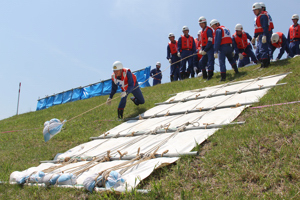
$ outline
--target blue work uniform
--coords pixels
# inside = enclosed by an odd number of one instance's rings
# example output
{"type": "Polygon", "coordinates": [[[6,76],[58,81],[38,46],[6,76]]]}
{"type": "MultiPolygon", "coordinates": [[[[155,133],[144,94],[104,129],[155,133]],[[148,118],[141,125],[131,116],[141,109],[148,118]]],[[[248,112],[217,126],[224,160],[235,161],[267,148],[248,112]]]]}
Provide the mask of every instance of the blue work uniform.
{"type": "Polygon", "coordinates": [[[208,71],[214,72],[214,63],[215,65],[214,56],[214,50],[213,41],[211,41],[207,39],[210,38],[213,40],[213,32],[211,28],[208,28],[207,26],[203,28],[201,34],[201,41],[202,45],[201,50],[206,52],[206,54],[201,57],[199,64],[199,68],[202,70],[206,70],[205,68],[207,65],[208,71]],[[203,40],[206,40],[206,45],[203,44],[203,40]]]}
{"type": "MultiPolygon", "coordinates": [[[[269,20],[267,15],[263,14],[258,14],[260,15],[260,19],[258,20],[261,26],[259,27],[260,29],[259,31],[255,31],[254,36],[256,38],[258,37],[257,47],[256,54],[257,59],[261,60],[268,59],[269,59],[269,45],[270,41],[269,28],[269,20]],[[266,36],[266,43],[262,43],[262,37],[265,36],[266,36]]],[[[258,26],[256,23],[256,19],[255,21],[255,30],[258,26]]]]}
{"type": "Polygon", "coordinates": [[[166,57],[168,60],[171,59],[171,61],[170,74],[174,81],[181,80],[180,71],[179,72],[180,68],[180,62],[176,62],[180,60],[180,59],[177,55],[177,48],[175,53],[171,54],[171,50],[169,44],[167,46],[167,57],[166,57]],[[174,63],[176,64],[173,64],[174,63]]]}
{"type": "MultiPolygon", "coordinates": [[[[128,86],[126,91],[127,95],[126,96],[121,98],[118,108],[118,110],[124,110],[127,101],[127,97],[129,93],[132,93],[135,98],[133,102],[137,105],[146,103],[145,102],[145,101],[142,93],[139,86],[137,80],[134,86],[134,81],[132,75],[132,74],[128,69],[127,74],[127,80],[128,86]]],[[[112,85],[111,92],[109,96],[112,99],[117,90],[119,85],[115,84],[115,83],[112,79],[112,85]]],[[[117,79],[121,80],[121,77],[117,77],[117,79]]]]}
{"type": "MultiPolygon", "coordinates": [[[[190,56],[196,52],[196,47],[194,39],[192,41],[192,48],[190,49],[182,49],[182,35],[178,40],[178,52],[180,52],[181,56],[181,62],[180,73],[185,73],[183,72],[192,73],[193,71],[193,56],[190,56]],[[188,67],[186,70],[186,62],[188,62],[188,67]],[[189,56],[191,57],[188,57],[189,56]],[[186,58],[187,57],[189,58],[186,58]]],[[[187,36],[183,36],[187,38],[192,37],[189,35],[187,36]]]]}
{"type": "MultiPolygon", "coordinates": [[[[277,57],[278,60],[281,59],[281,58],[285,51],[286,51],[286,52],[289,56],[290,52],[288,45],[288,41],[287,39],[284,35],[283,33],[281,38],[279,39],[283,40],[280,42],[282,42],[281,44],[280,51],[277,57]]],[[[271,47],[271,53],[270,58],[273,59],[273,54],[277,47],[272,44],[271,47]]]]}
{"type": "MultiPolygon", "coordinates": [[[[257,63],[257,59],[252,49],[252,47],[250,43],[245,47],[247,48],[238,48],[238,45],[237,45],[235,37],[237,37],[241,38],[243,36],[241,35],[237,35],[237,34],[234,36],[232,36],[232,41],[233,47],[236,53],[235,55],[238,56],[239,53],[243,53],[247,54],[248,58],[248,60],[250,56],[251,58],[251,60],[256,63],[257,63]]],[[[248,40],[251,41],[252,39],[252,38],[247,32],[243,32],[246,34],[248,40]]],[[[249,61],[248,65],[251,62],[249,61]]]]}
{"type": "Polygon", "coordinates": [[[218,53],[218,56],[220,68],[220,72],[222,73],[226,73],[225,57],[226,58],[227,58],[229,62],[232,66],[235,65],[236,67],[236,63],[234,58],[232,54],[233,50],[231,37],[230,32],[226,27],[220,26],[215,31],[215,36],[214,53],[218,53]],[[223,41],[225,40],[229,40],[225,43],[223,41]]]}
{"type": "Polygon", "coordinates": [[[162,74],[160,69],[156,68],[154,70],[153,68],[150,72],[150,75],[153,79],[153,86],[158,85],[156,84],[161,84],[162,74]]]}
{"type": "Polygon", "coordinates": [[[287,39],[289,43],[289,48],[290,52],[289,55],[290,57],[294,57],[296,55],[300,55],[300,26],[299,24],[295,25],[297,26],[293,25],[289,28],[288,35],[287,39]],[[293,34],[294,31],[294,35],[289,34],[291,33],[291,28],[292,30],[293,28],[292,33],[293,34]]]}

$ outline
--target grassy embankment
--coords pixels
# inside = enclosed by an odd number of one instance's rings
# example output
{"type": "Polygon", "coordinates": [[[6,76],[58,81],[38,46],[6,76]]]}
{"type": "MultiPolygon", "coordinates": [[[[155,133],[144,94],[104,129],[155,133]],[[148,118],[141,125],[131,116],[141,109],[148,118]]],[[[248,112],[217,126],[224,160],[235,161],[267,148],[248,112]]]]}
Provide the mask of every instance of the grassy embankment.
{"type": "MultiPolygon", "coordinates": [[[[155,171],[152,175],[141,183],[139,188],[151,189],[150,194],[144,195],[132,192],[119,196],[112,194],[91,194],[86,191],[73,189],[25,187],[4,184],[0,185],[0,199],[82,199],[86,198],[91,199],[105,198],[146,199],[150,198],[167,199],[179,198],[186,199],[250,199],[257,198],[280,199],[300,198],[300,156],[299,152],[300,140],[300,109],[299,104],[292,104],[259,109],[247,109],[240,116],[238,120],[246,120],[246,124],[241,126],[228,126],[218,131],[203,144],[195,148],[200,151],[200,157],[184,157],[174,164],[155,171]]],[[[39,161],[53,159],[56,153],[63,152],[75,146],[88,141],[90,136],[97,136],[122,122],[116,121],[118,100],[114,101],[111,107],[103,106],[92,111],[67,123],[62,131],[47,143],[43,142],[42,128],[45,121],[52,118],[69,119],[104,102],[108,96],[104,96],[51,107],[45,110],[23,114],[0,121],[0,132],[15,130],[24,130],[19,132],[0,133],[0,180],[7,181],[11,172],[24,170],[30,167],[39,165],[39,161]]],[[[300,57],[292,59],[275,62],[268,69],[259,69],[255,66],[240,69],[240,74],[236,77],[232,70],[228,71],[227,82],[234,79],[238,81],[257,77],[264,74],[269,75],[287,72],[294,72],[281,81],[289,84],[271,89],[255,106],[287,102],[300,100],[300,57]]],[[[154,103],[166,100],[170,94],[182,91],[210,86],[219,84],[220,75],[218,72],[211,81],[205,82],[201,77],[142,89],[146,103],[137,107],[128,101],[124,117],[132,117],[154,106],[154,103]]]]}

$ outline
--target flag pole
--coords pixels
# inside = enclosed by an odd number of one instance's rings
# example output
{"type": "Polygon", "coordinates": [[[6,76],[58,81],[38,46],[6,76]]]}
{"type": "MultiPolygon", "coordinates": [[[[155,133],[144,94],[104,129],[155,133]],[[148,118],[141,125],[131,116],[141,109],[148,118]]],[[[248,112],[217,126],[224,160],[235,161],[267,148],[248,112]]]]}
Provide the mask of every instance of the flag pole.
{"type": "Polygon", "coordinates": [[[21,82],[19,84],[18,100],[17,107],[17,111],[16,115],[18,115],[19,105],[20,96],[21,82]]]}

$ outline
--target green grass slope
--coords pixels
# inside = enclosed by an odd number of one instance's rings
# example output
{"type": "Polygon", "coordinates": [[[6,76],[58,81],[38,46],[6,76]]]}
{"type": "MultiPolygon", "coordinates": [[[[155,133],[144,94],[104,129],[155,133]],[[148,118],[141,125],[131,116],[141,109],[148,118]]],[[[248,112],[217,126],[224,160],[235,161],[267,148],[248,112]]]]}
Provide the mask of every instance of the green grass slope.
{"type": "MultiPolygon", "coordinates": [[[[246,109],[237,120],[247,120],[245,125],[228,126],[218,131],[203,144],[195,148],[201,152],[199,157],[184,157],[175,164],[157,170],[139,185],[139,188],[152,189],[148,195],[140,194],[133,191],[119,196],[107,193],[101,194],[95,193],[91,194],[84,190],[53,188],[24,187],[16,185],[0,184],[0,199],[97,199],[101,198],[120,199],[223,199],[251,199],[255,198],[278,199],[300,199],[300,156],[299,152],[300,140],[300,104],[290,104],[288,105],[276,106],[260,109],[246,109]]],[[[10,174],[14,171],[22,171],[30,167],[39,165],[39,161],[53,159],[56,154],[88,141],[90,136],[97,136],[123,122],[116,121],[119,99],[113,101],[111,106],[101,106],[65,124],[63,131],[46,143],[44,142],[42,131],[44,122],[53,118],[70,119],[106,101],[107,96],[102,96],[56,106],[40,111],[23,114],[0,121],[0,180],[8,182],[10,174]],[[14,130],[21,130],[23,131],[7,132],[14,130]]],[[[279,61],[264,69],[258,69],[258,65],[240,69],[240,74],[236,76],[232,70],[228,71],[227,82],[233,80],[238,81],[263,76],[288,72],[293,72],[281,81],[289,84],[270,89],[268,93],[254,106],[296,101],[300,101],[300,57],[292,59],[279,61]]],[[[206,82],[200,78],[195,78],[142,89],[146,103],[137,107],[129,100],[124,113],[125,117],[133,117],[154,106],[154,103],[164,101],[173,93],[215,85],[219,84],[220,74],[216,73],[212,80],[206,82]]]]}

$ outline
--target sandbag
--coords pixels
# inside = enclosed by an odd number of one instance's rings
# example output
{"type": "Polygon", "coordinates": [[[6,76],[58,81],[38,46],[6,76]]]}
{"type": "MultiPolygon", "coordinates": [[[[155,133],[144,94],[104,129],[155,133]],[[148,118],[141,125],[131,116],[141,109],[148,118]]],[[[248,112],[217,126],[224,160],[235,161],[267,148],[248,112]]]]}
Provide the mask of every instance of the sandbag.
{"type": "Polygon", "coordinates": [[[41,171],[38,172],[33,174],[29,176],[28,181],[30,183],[42,183],[43,178],[45,175],[45,173],[41,171]]]}
{"type": "Polygon", "coordinates": [[[25,172],[15,171],[11,173],[9,182],[12,183],[16,182],[18,184],[24,184],[26,182],[29,177],[29,175],[25,172]]]}
{"type": "Polygon", "coordinates": [[[102,176],[100,176],[98,177],[99,174],[97,173],[95,174],[93,174],[85,179],[83,183],[84,187],[90,192],[92,193],[95,187],[96,186],[101,187],[103,185],[102,176]],[[95,182],[96,177],[97,179],[95,182]]]}
{"type": "Polygon", "coordinates": [[[44,124],[43,134],[45,142],[49,141],[51,138],[60,132],[63,126],[66,121],[65,119],[62,123],[60,120],[59,120],[55,118],[51,119],[50,121],[46,121],[44,124]]]}
{"type": "Polygon", "coordinates": [[[77,181],[76,182],[77,177],[70,173],[65,173],[67,174],[63,174],[58,178],[57,183],[59,185],[75,185],[77,181]]]}
{"type": "Polygon", "coordinates": [[[106,182],[105,183],[105,187],[108,188],[116,188],[123,185],[125,183],[125,179],[123,179],[119,173],[115,171],[111,171],[108,177],[106,182]]]}

